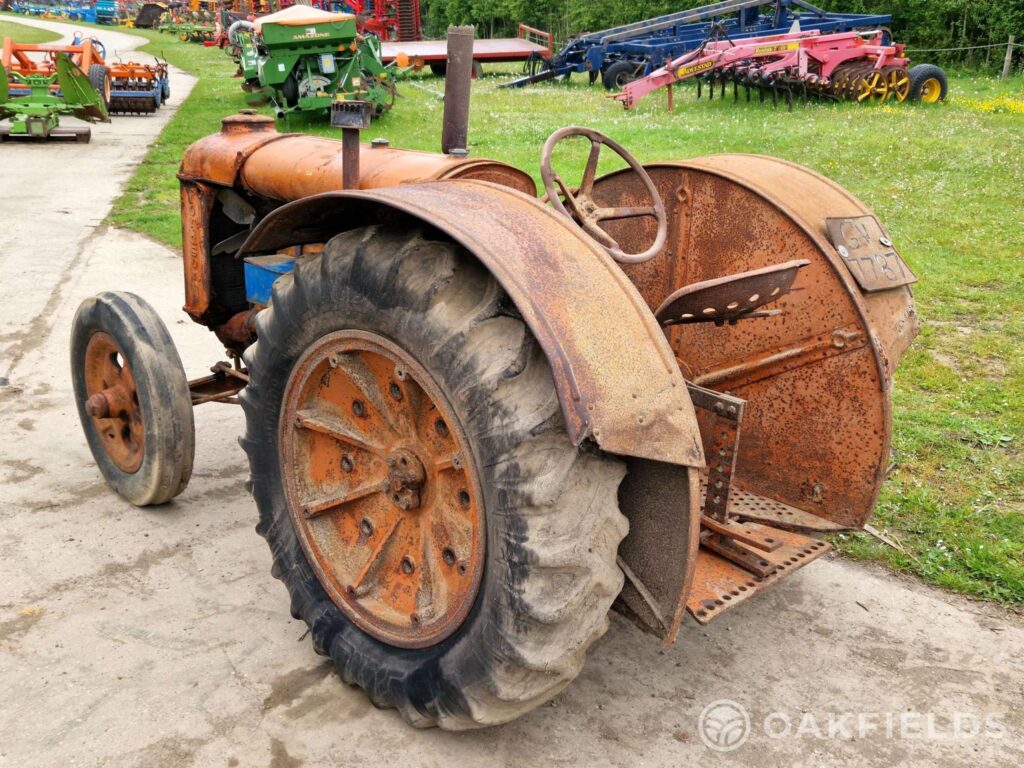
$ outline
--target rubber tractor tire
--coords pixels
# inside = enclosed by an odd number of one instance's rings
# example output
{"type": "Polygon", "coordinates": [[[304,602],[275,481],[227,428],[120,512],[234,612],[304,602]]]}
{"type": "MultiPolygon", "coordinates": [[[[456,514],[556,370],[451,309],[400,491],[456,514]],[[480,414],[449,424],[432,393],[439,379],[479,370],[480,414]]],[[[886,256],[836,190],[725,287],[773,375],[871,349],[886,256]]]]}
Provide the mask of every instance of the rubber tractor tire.
{"type": "Polygon", "coordinates": [[[922,64],[913,67],[909,72],[910,83],[908,102],[936,103],[945,100],[948,93],[948,80],[946,74],[940,67],[929,64],[922,64]]]}
{"type": "Polygon", "coordinates": [[[625,85],[638,78],[638,64],[627,61],[617,61],[610,65],[602,74],[602,82],[606,90],[617,92],[621,91],[625,85]]]}
{"type": "Polygon", "coordinates": [[[101,64],[92,64],[89,68],[87,75],[90,82],[93,88],[100,96],[103,102],[104,107],[109,111],[111,103],[111,87],[108,73],[105,67],[101,64]]]}
{"type": "Polygon", "coordinates": [[[74,316],[71,339],[71,374],[79,415],[91,452],[109,487],[137,507],[163,504],[183,492],[191,477],[194,455],[194,430],[193,409],[187,379],[178,353],[164,323],[150,305],[132,293],[104,292],[83,302],[74,316]],[[98,392],[106,412],[99,414],[88,409],[98,392]]]}
{"type": "MultiPolygon", "coordinates": [[[[258,532],[267,539],[273,558],[272,572],[290,592],[292,615],[308,624],[316,653],[330,656],[344,681],[362,687],[377,707],[395,707],[412,726],[465,729],[507,722],[553,697],[579,673],[589,646],[608,628],[608,612],[624,581],[615,556],[629,525],[617,506],[617,488],[625,473],[624,464],[587,444],[577,449],[567,435],[547,358],[491,274],[461,246],[413,231],[367,227],[338,235],[275,284],[271,305],[257,316],[258,341],[244,354],[251,381],[240,395],[248,426],[242,443],[250,462],[250,486],[259,510],[258,532]],[[460,466],[463,488],[478,489],[482,516],[477,587],[467,593],[465,617],[432,642],[418,642],[416,612],[398,640],[384,640],[357,611],[379,595],[395,595],[386,585],[401,569],[412,575],[417,548],[406,558],[387,535],[376,545],[371,537],[385,530],[385,517],[359,521],[360,514],[403,515],[389,504],[387,488],[365,507],[340,506],[320,530],[322,548],[312,548],[309,502],[294,497],[295,480],[319,466],[326,480],[374,465],[363,436],[349,447],[358,424],[378,424],[378,436],[406,417],[384,417],[404,397],[404,403],[421,403],[412,423],[448,425],[442,434],[463,436],[460,466]],[[312,407],[307,390],[337,392],[335,376],[357,383],[360,399],[333,404],[319,433],[300,433],[312,407]],[[407,362],[366,363],[362,374],[342,373],[349,351],[327,352],[338,338],[396,350],[407,362]],[[358,589],[340,578],[331,558],[360,543],[358,589]],[[325,428],[339,440],[340,459],[321,443],[319,457],[288,448],[298,440],[322,440],[325,428]],[[434,410],[423,410],[423,392],[436,391],[434,410]],[[422,387],[415,399],[408,389],[414,380],[422,387]],[[293,401],[308,410],[290,411],[293,401]]],[[[443,562],[416,564],[416,572],[432,573],[468,560],[445,548],[443,562]]],[[[423,498],[442,498],[440,475],[428,473],[423,498]]],[[[426,540],[437,534],[434,526],[410,521],[426,540]]],[[[422,605],[417,587],[415,607],[425,616],[436,615],[434,605],[422,605]]],[[[458,497],[468,507],[471,495],[462,489],[458,497]]],[[[323,494],[323,485],[299,485],[323,494]]],[[[407,531],[404,521],[387,529],[407,531]]]]}

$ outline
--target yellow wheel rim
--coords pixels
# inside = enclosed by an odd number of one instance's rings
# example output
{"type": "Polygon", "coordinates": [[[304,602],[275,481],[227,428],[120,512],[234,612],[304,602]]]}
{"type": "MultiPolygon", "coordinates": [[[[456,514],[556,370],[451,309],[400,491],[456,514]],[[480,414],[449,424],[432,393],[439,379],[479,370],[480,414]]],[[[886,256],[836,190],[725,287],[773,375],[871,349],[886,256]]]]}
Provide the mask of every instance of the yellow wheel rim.
{"type": "Polygon", "coordinates": [[[889,89],[887,80],[880,71],[874,71],[862,78],[859,84],[857,97],[857,101],[862,103],[866,101],[875,102],[882,102],[888,97],[889,89]]]}
{"type": "Polygon", "coordinates": [[[933,104],[939,101],[941,94],[941,84],[937,78],[930,78],[922,84],[920,94],[920,100],[925,103],[933,104]]]}
{"type": "Polygon", "coordinates": [[[897,102],[901,103],[905,101],[909,95],[910,83],[909,73],[904,68],[894,68],[887,73],[886,77],[888,88],[887,98],[894,98],[897,102]]]}

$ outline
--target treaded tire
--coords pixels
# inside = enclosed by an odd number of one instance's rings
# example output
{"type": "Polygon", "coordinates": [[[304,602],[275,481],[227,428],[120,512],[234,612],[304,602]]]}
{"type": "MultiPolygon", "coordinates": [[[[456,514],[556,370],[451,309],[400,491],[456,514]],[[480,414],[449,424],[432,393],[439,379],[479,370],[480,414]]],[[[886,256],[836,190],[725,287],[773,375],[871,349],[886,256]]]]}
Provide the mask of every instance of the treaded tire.
{"type": "Polygon", "coordinates": [[[946,74],[940,67],[929,64],[922,64],[914,67],[909,71],[910,85],[907,101],[918,102],[922,101],[922,90],[925,83],[929,80],[933,79],[937,80],[940,86],[938,101],[944,101],[948,93],[948,80],[946,74]]]}
{"type": "Polygon", "coordinates": [[[150,305],[134,294],[123,292],[105,292],[82,302],[74,317],[71,338],[71,371],[77,409],[90,449],[108,485],[126,500],[137,506],[157,505],[169,501],[184,490],[190,479],[194,456],[194,429],[193,410],[186,376],[176,349],[165,325],[150,305]],[[135,472],[126,473],[112,461],[104,446],[91,416],[86,413],[85,402],[89,398],[85,377],[85,356],[90,339],[96,332],[106,332],[116,341],[135,380],[145,431],[142,463],[135,472]]]}
{"type": "Polygon", "coordinates": [[[105,108],[109,109],[111,101],[111,92],[108,72],[104,66],[100,64],[93,64],[89,67],[88,78],[93,88],[100,96],[103,102],[105,108]]]}
{"type": "Polygon", "coordinates": [[[308,623],[316,652],[330,656],[344,681],[362,687],[377,707],[395,707],[414,726],[463,729],[507,722],[553,697],[580,672],[588,647],[607,630],[609,608],[623,585],[615,553],[629,526],[618,508],[616,490],[625,473],[624,463],[593,450],[575,448],[567,438],[547,359],[491,275],[461,247],[420,234],[367,227],[333,237],[321,256],[311,257],[275,284],[271,306],[257,317],[258,341],[245,354],[251,381],[240,396],[248,426],[242,442],[250,460],[250,486],[261,514],[257,531],[268,540],[273,557],[272,573],[290,590],[292,615],[308,623]],[[486,537],[483,578],[474,604],[462,626],[435,646],[417,650],[392,647],[359,630],[330,599],[308,563],[287,508],[278,451],[278,423],[282,400],[294,362],[320,337],[347,328],[384,335],[414,356],[446,396],[472,449],[484,497],[486,537]]]}
{"type": "Polygon", "coordinates": [[[618,92],[627,84],[637,78],[637,74],[638,65],[634,63],[626,61],[618,61],[610,65],[602,74],[602,81],[603,85],[606,90],[618,92]]]}

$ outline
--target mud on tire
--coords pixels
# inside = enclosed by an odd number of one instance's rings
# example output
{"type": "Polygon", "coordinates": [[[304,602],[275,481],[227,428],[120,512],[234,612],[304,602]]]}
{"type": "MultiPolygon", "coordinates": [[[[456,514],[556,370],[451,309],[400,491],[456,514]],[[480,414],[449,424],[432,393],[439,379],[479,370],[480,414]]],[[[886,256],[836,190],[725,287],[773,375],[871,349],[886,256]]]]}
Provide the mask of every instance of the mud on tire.
{"type": "Polygon", "coordinates": [[[377,707],[396,707],[411,725],[463,729],[509,721],[554,696],[579,673],[588,647],[607,630],[609,608],[623,584],[615,553],[629,526],[617,506],[616,490],[625,472],[623,463],[591,449],[574,447],[566,435],[547,359],[491,275],[461,247],[412,232],[397,232],[368,227],[338,235],[328,243],[322,255],[303,261],[291,276],[276,282],[271,307],[258,316],[258,341],[245,355],[252,380],[241,396],[248,427],[242,442],[250,461],[252,490],[261,516],[256,530],[268,540],[273,556],[273,574],[288,586],[293,616],[308,623],[316,652],[330,656],[343,679],[364,689],[377,707]],[[385,336],[413,355],[444,392],[470,442],[484,497],[486,536],[483,577],[469,617],[449,636],[428,649],[405,649],[387,645],[356,627],[328,596],[308,562],[287,508],[278,451],[278,420],[292,365],[315,340],[341,329],[357,329],[385,336]]]}

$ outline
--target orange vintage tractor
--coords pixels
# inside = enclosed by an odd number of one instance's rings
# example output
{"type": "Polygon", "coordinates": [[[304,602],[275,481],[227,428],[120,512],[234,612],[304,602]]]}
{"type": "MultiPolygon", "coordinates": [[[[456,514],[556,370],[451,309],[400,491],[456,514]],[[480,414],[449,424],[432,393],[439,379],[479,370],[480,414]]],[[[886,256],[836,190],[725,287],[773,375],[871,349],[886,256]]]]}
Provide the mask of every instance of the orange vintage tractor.
{"type": "Polygon", "coordinates": [[[415,725],[462,729],[508,721],[549,699],[575,678],[614,606],[664,643],[673,642],[687,613],[704,624],[828,551],[822,533],[862,527],[871,513],[889,462],[891,380],[897,362],[917,331],[909,271],[880,223],[857,198],[809,169],[760,155],[722,155],[641,165],[614,141],[590,129],[566,128],[549,137],[541,157],[549,204],[539,199],[527,173],[499,162],[353,142],[351,126],[369,119],[350,101],[334,108],[345,141],[277,132],[270,117],[237,114],[188,150],[180,167],[186,313],[215,332],[235,358],[188,382],[166,328],[148,305],[130,293],[103,293],[82,303],[74,324],[70,356],[80,416],[92,452],[111,487],[135,505],[166,503],[185,489],[193,463],[193,405],[241,402],[252,490],[278,577],[290,592],[292,614],[310,625],[314,650],[332,658],[341,676],[415,725]],[[551,165],[555,144],[583,140],[591,150],[579,187],[567,183],[551,165]],[[617,152],[629,168],[598,178],[594,170],[601,151],[617,152]]]}

